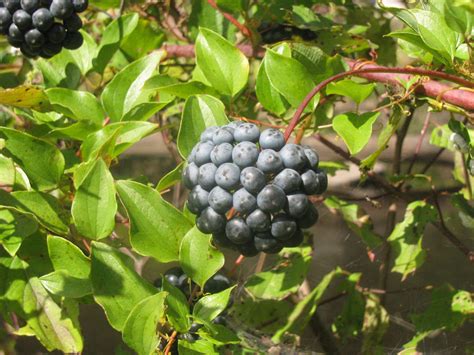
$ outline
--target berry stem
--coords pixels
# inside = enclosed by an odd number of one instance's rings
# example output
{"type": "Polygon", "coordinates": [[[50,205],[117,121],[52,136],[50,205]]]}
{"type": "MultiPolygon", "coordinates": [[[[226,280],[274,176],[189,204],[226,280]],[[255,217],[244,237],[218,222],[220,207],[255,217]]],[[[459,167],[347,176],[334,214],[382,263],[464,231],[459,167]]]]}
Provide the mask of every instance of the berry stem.
{"type": "Polygon", "coordinates": [[[453,82],[468,88],[474,88],[474,82],[442,72],[418,68],[400,68],[378,67],[355,69],[339,73],[321,82],[312,90],[306,96],[297,109],[285,132],[285,140],[287,141],[296,127],[304,111],[314,97],[324,89],[328,84],[349,76],[363,76],[364,74],[377,73],[387,73],[419,75],[441,79],[453,82]]]}
{"type": "Polygon", "coordinates": [[[170,352],[172,346],[176,339],[178,333],[176,332],[178,331],[173,331],[173,332],[170,337],[167,344],[165,349],[164,351],[164,355],[168,355],[170,352]]]}
{"type": "Polygon", "coordinates": [[[245,258],[245,256],[243,255],[239,255],[239,256],[235,261],[233,266],[231,270],[229,271],[228,276],[231,277],[233,276],[238,268],[242,263],[245,258]]]}

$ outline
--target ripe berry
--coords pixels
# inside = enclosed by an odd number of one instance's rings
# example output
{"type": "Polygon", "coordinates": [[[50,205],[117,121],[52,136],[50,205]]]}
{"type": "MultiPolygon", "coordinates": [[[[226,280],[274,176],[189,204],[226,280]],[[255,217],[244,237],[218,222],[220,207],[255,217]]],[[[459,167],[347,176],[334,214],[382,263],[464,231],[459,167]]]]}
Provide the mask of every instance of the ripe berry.
{"type": "Polygon", "coordinates": [[[212,142],[213,137],[213,133],[219,128],[216,126],[212,126],[207,128],[201,133],[200,138],[200,140],[201,142],[210,141],[212,142]]]}
{"type": "Polygon", "coordinates": [[[215,130],[212,135],[212,140],[214,144],[219,145],[217,144],[228,143],[233,143],[234,139],[232,130],[228,129],[225,129],[228,127],[222,127],[215,130]]]}
{"type": "Polygon", "coordinates": [[[311,195],[316,194],[319,190],[319,179],[317,174],[312,170],[307,170],[306,172],[301,175],[301,179],[303,187],[304,190],[306,194],[311,195]]]}
{"type": "Polygon", "coordinates": [[[265,232],[269,230],[271,225],[271,221],[270,216],[266,213],[259,209],[256,209],[248,215],[246,219],[246,223],[253,231],[258,232],[265,232]]]}
{"type": "Polygon", "coordinates": [[[73,4],[74,10],[77,14],[78,13],[82,12],[86,10],[88,6],[88,0],[73,0],[72,2],[73,4]]]}
{"type": "Polygon", "coordinates": [[[52,2],[52,0],[40,0],[40,7],[47,8],[49,8],[52,2]]]}
{"type": "Polygon", "coordinates": [[[288,201],[287,205],[285,209],[288,214],[292,217],[298,218],[304,215],[310,204],[309,200],[305,194],[293,194],[287,196],[287,201],[288,201]]]}
{"type": "Polygon", "coordinates": [[[195,153],[195,157],[194,159],[197,166],[200,166],[206,163],[212,162],[211,161],[210,154],[213,148],[214,148],[214,144],[210,141],[206,141],[198,144],[195,153]]]}
{"type": "Polygon", "coordinates": [[[271,184],[264,187],[261,192],[257,196],[257,204],[260,209],[265,212],[277,212],[281,210],[285,207],[287,200],[286,195],[282,189],[275,185],[271,184]]]}
{"type": "Polygon", "coordinates": [[[259,143],[261,148],[264,149],[272,149],[276,151],[278,151],[285,145],[285,141],[284,136],[281,131],[280,131],[276,129],[270,128],[263,131],[262,132],[259,139],[259,143]]]}
{"type": "Polygon", "coordinates": [[[297,223],[300,228],[309,228],[317,222],[319,216],[316,208],[311,204],[309,204],[309,207],[301,217],[297,219],[297,223]]]}
{"type": "Polygon", "coordinates": [[[255,245],[253,241],[246,244],[238,246],[238,249],[241,254],[246,257],[251,257],[256,256],[259,252],[255,247],[255,245]]]}
{"type": "Polygon", "coordinates": [[[13,15],[13,21],[16,25],[21,31],[25,31],[30,29],[32,25],[32,19],[30,14],[25,11],[21,9],[16,11],[15,11],[13,15]]]}
{"type": "Polygon", "coordinates": [[[46,35],[48,39],[51,43],[58,44],[62,44],[66,37],[66,31],[64,27],[60,24],[56,23],[51,26],[46,35]]]}
{"type": "Polygon", "coordinates": [[[74,11],[74,7],[71,1],[69,0],[53,0],[50,7],[50,10],[54,17],[61,19],[65,19],[72,15],[74,11]]]}
{"type": "Polygon", "coordinates": [[[2,31],[2,33],[6,33],[12,23],[12,17],[10,13],[7,9],[2,7],[1,9],[0,7],[0,28],[2,31]]]}
{"type": "Polygon", "coordinates": [[[26,43],[23,43],[20,48],[21,51],[24,56],[28,58],[36,58],[40,53],[40,49],[38,48],[33,48],[29,47],[26,43]]]}
{"type": "Polygon", "coordinates": [[[68,31],[75,32],[79,31],[82,28],[83,24],[81,19],[78,14],[73,13],[72,15],[67,18],[63,21],[65,27],[68,31]]]}
{"type": "Polygon", "coordinates": [[[238,217],[235,217],[226,223],[225,229],[226,235],[229,240],[236,244],[241,245],[245,244],[251,241],[253,237],[253,234],[251,230],[242,218],[238,217]]]}
{"type": "Polygon", "coordinates": [[[183,171],[182,178],[184,184],[186,188],[191,189],[198,184],[198,179],[199,169],[196,164],[192,163],[189,163],[183,171]]]}
{"type": "Polygon", "coordinates": [[[16,25],[12,23],[9,28],[8,35],[8,42],[13,46],[19,48],[24,41],[24,35],[23,33],[16,25]]]}
{"type": "Polygon", "coordinates": [[[207,281],[203,289],[205,293],[218,293],[230,287],[231,283],[229,279],[225,276],[220,274],[216,274],[207,281]]]}
{"type": "Polygon", "coordinates": [[[271,227],[271,232],[272,236],[279,240],[284,241],[289,239],[293,236],[297,229],[297,224],[294,219],[285,214],[282,214],[275,216],[272,222],[271,227]]]}
{"type": "Polygon", "coordinates": [[[328,180],[327,175],[323,170],[317,169],[316,171],[317,177],[319,184],[319,188],[317,192],[316,190],[316,194],[321,194],[327,190],[328,186],[328,180]]]}
{"type": "Polygon", "coordinates": [[[248,141],[256,143],[259,139],[260,133],[259,127],[254,124],[250,123],[243,123],[236,128],[235,127],[234,136],[235,141],[239,142],[248,141]]]}
{"type": "Polygon", "coordinates": [[[225,163],[217,168],[215,175],[215,180],[218,186],[228,190],[232,190],[239,186],[240,178],[240,171],[239,167],[235,164],[231,163],[225,163]]]}
{"type": "Polygon", "coordinates": [[[224,214],[229,211],[232,207],[233,202],[233,198],[232,194],[220,187],[216,186],[210,191],[208,199],[209,200],[209,204],[215,211],[219,213],[224,214]]]}
{"type": "Polygon", "coordinates": [[[32,23],[34,27],[43,32],[47,31],[53,25],[54,21],[54,17],[49,10],[44,8],[40,8],[33,13],[32,18],[32,23]]]}
{"type": "Polygon", "coordinates": [[[259,169],[254,167],[247,167],[242,170],[240,177],[240,181],[243,187],[248,191],[254,194],[256,194],[261,191],[261,189],[265,186],[266,182],[265,176],[263,172],[259,169]]]}
{"type": "Polygon", "coordinates": [[[200,231],[207,234],[212,233],[218,233],[223,231],[226,227],[226,220],[225,216],[220,214],[215,211],[210,207],[208,207],[202,211],[201,215],[197,218],[196,223],[197,226],[200,231]]]}
{"type": "Polygon", "coordinates": [[[304,235],[301,229],[297,229],[293,236],[287,240],[283,241],[284,246],[287,247],[296,247],[300,245],[303,241],[304,239],[304,235]]]}
{"type": "Polygon", "coordinates": [[[212,240],[217,247],[222,247],[231,249],[235,249],[235,245],[226,237],[225,232],[220,232],[218,233],[214,233],[212,236],[212,240]]]}
{"type": "Polygon", "coordinates": [[[318,167],[319,161],[319,157],[316,151],[313,149],[309,147],[305,146],[303,149],[306,157],[309,163],[309,167],[312,169],[317,169],[318,167]]]}
{"type": "Polygon", "coordinates": [[[74,32],[68,31],[65,39],[63,43],[64,48],[71,50],[73,50],[77,49],[81,47],[84,41],[82,34],[79,32],[74,32]]]}
{"type": "Polygon", "coordinates": [[[307,166],[308,162],[304,151],[302,147],[298,145],[294,144],[287,144],[279,151],[283,164],[286,168],[290,168],[299,171],[303,169],[307,166]]]}
{"type": "Polygon", "coordinates": [[[12,14],[17,10],[18,10],[21,8],[21,4],[20,0],[4,0],[4,5],[7,10],[12,14]]]}
{"type": "Polygon", "coordinates": [[[211,150],[210,157],[211,161],[217,166],[219,166],[227,162],[232,162],[232,152],[234,148],[230,143],[223,143],[216,146],[211,150]]]}
{"type": "Polygon", "coordinates": [[[255,197],[251,194],[244,188],[237,190],[233,195],[233,206],[235,210],[243,214],[247,214],[253,211],[257,208],[257,201],[255,197]]]}
{"type": "Polygon", "coordinates": [[[271,234],[267,233],[260,233],[256,234],[254,239],[255,247],[258,251],[267,253],[271,254],[275,254],[279,252],[283,248],[283,244],[271,236],[271,234]]]}
{"type": "Polygon", "coordinates": [[[256,144],[248,141],[239,143],[233,148],[232,155],[233,162],[241,168],[249,167],[256,163],[259,156],[259,151],[256,144]]]}
{"type": "Polygon", "coordinates": [[[25,33],[25,41],[28,46],[35,49],[41,47],[46,41],[46,39],[44,35],[37,29],[32,29],[25,33]]]}
{"type": "Polygon", "coordinates": [[[40,6],[40,4],[39,0],[21,0],[21,8],[27,12],[31,14],[37,10],[40,6]]]}
{"type": "Polygon", "coordinates": [[[286,169],[282,170],[279,174],[275,176],[273,183],[278,186],[282,188],[285,193],[292,193],[298,191],[301,185],[302,181],[300,174],[296,171],[292,169],[286,169]]]}
{"type": "Polygon", "coordinates": [[[208,197],[209,199],[209,192],[203,189],[201,186],[198,185],[193,188],[188,197],[188,208],[192,213],[197,214],[198,214],[207,207],[209,206],[208,197]]]}
{"type": "Polygon", "coordinates": [[[204,189],[208,191],[209,191],[216,185],[215,174],[216,176],[217,167],[212,163],[207,163],[199,167],[198,180],[198,184],[204,189]]]}
{"type": "Polygon", "coordinates": [[[279,153],[271,149],[266,149],[261,151],[257,161],[257,167],[265,173],[272,174],[277,173],[283,169],[283,164],[279,153]]]}

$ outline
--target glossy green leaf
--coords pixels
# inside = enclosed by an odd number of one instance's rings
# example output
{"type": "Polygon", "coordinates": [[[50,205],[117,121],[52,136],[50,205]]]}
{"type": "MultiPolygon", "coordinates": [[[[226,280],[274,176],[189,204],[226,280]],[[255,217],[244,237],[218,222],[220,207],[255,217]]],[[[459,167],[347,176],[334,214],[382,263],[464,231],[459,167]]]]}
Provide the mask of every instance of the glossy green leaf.
{"type": "Polygon", "coordinates": [[[27,213],[33,215],[40,224],[53,232],[60,234],[66,234],[68,231],[69,217],[64,210],[53,196],[45,193],[34,191],[17,191],[9,194],[2,190],[0,190],[0,205],[14,208],[21,212],[27,213]]]}
{"type": "Polygon", "coordinates": [[[154,354],[159,342],[159,338],[157,334],[157,327],[161,321],[165,314],[165,299],[167,296],[167,292],[160,292],[141,301],[133,308],[128,317],[124,326],[123,333],[123,339],[125,343],[135,350],[137,354],[144,355],[154,354]]]}
{"type": "Polygon", "coordinates": [[[202,338],[218,346],[222,346],[228,344],[237,344],[241,343],[241,339],[238,337],[234,331],[223,325],[210,323],[206,323],[205,328],[200,329],[198,333],[202,338]]]}
{"type": "Polygon", "coordinates": [[[132,181],[117,181],[117,188],[120,198],[127,211],[130,221],[130,242],[133,248],[140,254],[150,256],[161,262],[167,262],[174,261],[179,259],[179,249],[181,241],[186,233],[192,226],[176,208],[164,200],[156,190],[148,186],[132,181]]]}
{"type": "Polygon", "coordinates": [[[47,240],[48,251],[49,257],[53,266],[55,271],[66,270],[72,276],[83,279],[88,279],[90,274],[91,262],[89,258],[85,256],[79,248],[67,239],[55,236],[48,235],[47,240]]]}
{"type": "Polygon", "coordinates": [[[259,299],[283,299],[292,293],[296,292],[307,275],[311,261],[311,249],[310,247],[292,249],[288,254],[280,258],[275,266],[269,271],[261,272],[251,275],[245,284],[246,288],[250,294],[259,299]]]}
{"type": "Polygon", "coordinates": [[[140,18],[136,28],[132,31],[130,35],[125,38],[120,46],[120,50],[124,52],[128,58],[137,59],[144,56],[157,48],[159,48],[165,39],[165,34],[159,27],[155,25],[154,21],[143,18],[140,18]]]}
{"type": "Polygon", "coordinates": [[[176,166],[173,170],[169,172],[162,178],[161,178],[156,187],[156,190],[161,191],[163,191],[173,186],[181,181],[182,172],[184,168],[185,162],[182,162],[176,166]]]}
{"type": "Polygon", "coordinates": [[[130,64],[117,74],[106,86],[101,96],[102,103],[112,122],[117,122],[123,119],[126,114],[138,105],[149,101],[150,92],[142,90],[145,83],[155,72],[161,57],[161,53],[155,52],[130,64]]]}
{"type": "Polygon", "coordinates": [[[326,91],[327,95],[333,94],[350,97],[354,101],[358,104],[360,104],[370,96],[375,88],[376,85],[374,83],[364,84],[357,83],[349,79],[331,83],[327,86],[326,91]]]}
{"type": "Polygon", "coordinates": [[[106,164],[102,159],[98,159],[77,189],[72,205],[71,212],[78,232],[85,237],[96,240],[105,238],[113,231],[115,224],[115,216],[117,209],[117,204],[115,196],[115,191],[114,180],[106,164]]]}
{"type": "Polygon", "coordinates": [[[193,227],[184,237],[181,244],[179,256],[180,265],[188,276],[199,285],[203,287],[207,280],[219,270],[221,269],[224,264],[225,259],[223,254],[211,244],[211,236],[204,234],[197,229],[197,227],[193,227]]]}
{"type": "Polygon", "coordinates": [[[182,291],[176,287],[170,284],[166,278],[163,278],[163,291],[168,293],[166,300],[167,310],[166,315],[168,320],[173,327],[178,331],[184,333],[188,331],[191,325],[189,317],[189,306],[188,301],[182,291]]]}
{"type": "Polygon", "coordinates": [[[351,155],[355,155],[361,151],[369,141],[372,134],[372,127],[381,112],[369,112],[359,115],[350,112],[338,115],[333,120],[333,128],[344,141],[349,149],[351,155]]]}
{"type": "Polygon", "coordinates": [[[333,278],[341,274],[342,270],[338,269],[334,270],[334,271],[327,273],[318,285],[303,299],[299,302],[288,317],[285,324],[279,329],[275,333],[272,338],[272,342],[279,343],[282,339],[283,335],[288,331],[298,334],[301,330],[302,331],[316,310],[318,301],[320,300],[333,278]]]}
{"type": "Polygon", "coordinates": [[[201,298],[199,300],[195,305],[193,309],[193,317],[199,320],[206,322],[212,322],[212,320],[225,310],[229,302],[230,297],[231,293],[235,287],[234,286],[222,291],[218,293],[208,295],[201,298]]]}
{"type": "Polygon", "coordinates": [[[423,201],[416,201],[408,204],[403,221],[397,224],[388,239],[391,246],[394,257],[394,264],[391,270],[398,273],[402,274],[402,279],[405,279],[410,273],[414,272],[417,268],[423,264],[426,257],[426,253],[422,247],[423,234],[427,224],[437,219],[437,213],[434,207],[423,201]]]}
{"type": "Polygon", "coordinates": [[[0,243],[11,256],[14,256],[20,247],[23,240],[34,233],[38,228],[38,223],[32,218],[26,214],[20,213],[13,209],[0,208],[0,243]]]}
{"type": "Polygon", "coordinates": [[[212,88],[199,81],[191,81],[183,83],[177,83],[160,87],[158,91],[161,97],[162,93],[186,99],[191,96],[196,95],[202,94],[216,96],[218,95],[216,91],[212,88]]]}
{"type": "Polygon", "coordinates": [[[16,173],[14,164],[12,159],[4,156],[0,154],[0,186],[4,186],[6,187],[10,186],[14,186],[13,185],[15,181],[15,177],[16,173]]]}
{"type": "Polygon", "coordinates": [[[119,48],[122,41],[134,31],[138,24],[139,16],[137,13],[132,13],[124,16],[121,16],[110,23],[105,29],[97,51],[97,54],[93,61],[94,69],[101,74],[113,56],[119,48]]]}
{"type": "MultiPolygon", "coordinates": [[[[304,65],[295,59],[282,55],[270,49],[266,51],[264,62],[265,60],[265,70],[272,86],[289,102],[292,107],[298,107],[307,95],[314,87],[315,85],[311,79],[311,75],[304,65]]],[[[310,108],[314,107],[314,103],[318,101],[318,95],[309,106],[310,108]]]]}
{"type": "Polygon", "coordinates": [[[188,22],[189,33],[189,37],[195,42],[201,28],[209,29],[231,40],[233,40],[237,31],[236,27],[227,20],[220,11],[217,10],[209,4],[207,0],[196,0],[191,2],[192,4],[188,22]]]}
{"type": "Polygon", "coordinates": [[[121,331],[124,327],[127,318],[134,307],[144,299],[156,293],[156,289],[137,274],[133,269],[131,259],[108,245],[98,242],[93,242],[92,245],[91,261],[92,259],[91,278],[94,297],[97,303],[104,309],[110,325],[117,330],[121,331]]]}
{"type": "Polygon", "coordinates": [[[198,341],[190,342],[185,340],[179,339],[178,342],[178,348],[179,354],[186,355],[197,355],[199,354],[216,355],[220,353],[216,349],[212,343],[206,340],[202,339],[196,340],[198,341]]]}
{"type": "Polygon", "coordinates": [[[46,190],[56,187],[63,173],[64,167],[64,158],[60,151],[54,145],[25,133],[20,132],[9,128],[0,127],[0,138],[5,139],[5,147],[2,152],[13,159],[27,174],[31,184],[35,189],[46,190]],[[47,165],[48,169],[43,168],[47,165]]]}
{"type": "Polygon", "coordinates": [[[100,127],[105,118],[105,114],[100,103],[91,93],[84,91],[78,91],[61,88],[53,88],[46,90],[46,93],[50,102],[57,111],[62,113],[68,117],[78,120],[90,121],[94,124],[100,127]]]}
{"type": "Polygon", "coordinates": [[[247,82],[249,73],[249,64],[247,59],[244,54],[228,41],[217,33],[205,28],[201,28],[196,41],[196,60],[197,64],[209,83],[217,90],[223,94],[230,96],[234,96],[244,88],[247,82]]]}
{"type": "Polygon", "coordinates": [[[267,72],[265,68],[265,60],[262,60],[261,64],[258,71],[256,82],[255,91],[258,99],[265,109],[279,116],[286,112],[289,107],[288,103],[285,99],[271,83],[268,77],[267,72]]]}
{"type": "Polygon", "coordinates": [[[180,153],[183,157],[187,157],[194,146],[199,141],[201,133],[208,127],[213,126],[218,126],[227,124],[229,121],[225,113],[225,109],[223,103],[216,98],[206,95],[197,95],[190,97],[186,100],[182,115],[181,123],[177,142],[180,153]]]}
{"type": "Polygon", "coordinates": [[[87,279],[78,278],[70,275],[68,271],[64,270],[59,270],[40,277],[40,280],[44,288],[54,295],[70,298],[80,298],[93,293],[90,281],[87,279]]]}

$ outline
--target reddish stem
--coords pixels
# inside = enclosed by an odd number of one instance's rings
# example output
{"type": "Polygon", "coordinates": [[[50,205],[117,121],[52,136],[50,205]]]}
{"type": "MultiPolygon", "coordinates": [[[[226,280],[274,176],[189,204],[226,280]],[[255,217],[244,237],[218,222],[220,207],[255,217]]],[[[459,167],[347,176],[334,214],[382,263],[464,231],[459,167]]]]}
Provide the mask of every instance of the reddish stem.
{"type": "Polygon", "coordinates": [[[211,6],[221,13],[226,19],[239,29],[240,32],[247,37],[251,38],[251,33],[249,29],[244,25],[242,24],[230,14],[225,12],[220,9],[219,8],[214,0],[207,0],[210,5],[211,6]]]}
{"type": "Polygon", "coordinates": [[[314,97],[325,88],[329,84],[343,78],[350,76],[361,76],[365,74],[376,73],[392,73],[407,74],[427,76],[447,80],[469,88],[474,88],[474,83],[462,78],[441,72],[418,68],[400,68],[378,67],[370,67],[372,68],[360,69],[355,69],[339,73],[319,83],[314,89],[309,92],[297,109],[285,132],[285,139],[288,140],[291,134],[297,125],[305,109],[314,97]]]}
{"type": "Polygon", "coordinates": [[[170,337],[167,344],[165,349],[164,351],[164,355],[168,355],[170,352],[172,346],[176,339],[178,333],[176,332],[178,331],[173,331],[173,332],[170,337]]]}

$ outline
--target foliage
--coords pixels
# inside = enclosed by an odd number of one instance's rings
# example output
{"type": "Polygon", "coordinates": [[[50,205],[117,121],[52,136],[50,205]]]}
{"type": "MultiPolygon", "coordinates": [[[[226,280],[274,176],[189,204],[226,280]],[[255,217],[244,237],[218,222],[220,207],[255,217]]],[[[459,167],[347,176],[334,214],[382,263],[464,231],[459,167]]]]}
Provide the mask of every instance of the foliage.
{"type": "Polygon", "coordinates": [[[448,104],[418,87],[427,80],[422,76],[398,77],[385,85],[360,77],[332,78],[370,57],[382,65],[400,65],[399,57],[410,58],[410,66],[439,70],[472,83],[473,11],[470,1],[422,1],[406,8],[374,7],[370,2],[345,0],[238,1],[96,2],[85,12],[84,45],[76,50],[65,50],[51,59],[28,60],[2,40],[0,56],[0,292],[0,313],[6,331],[0,333],[1,345],[22,340],[16,336],[34,336],[46,350],[80,354],[87,344],[82,328],[96,325],[79,323],[81,305],[95,303],[102,308],[110,327],[121,333],[124,344],[138,354],[177,351],[184,354],[233,352],[266,353],[273,346],[303,349],[311,347],[300,338],[307,327],[315,332],[325,353],[335,350],[380,353],[385,352],[384,337],[399,317],[412,333],[403,336],[404,351],[420,350],[423,342],[445,332],[468,328],[474,314],[469,282],[449,284],[452,276],[442,272],[438,279],[414,288],[430,300],[423,309],[396,311],[385,300],[393,294],[412,292],[414,274],[434,267],[430,247],[436,227],[459,250],[457,263],[472,271],[472,238],[474,227],[474,133],[469,108],[448,104]],[[330,213],[341,219],[362,244],[361,257],[373,270],[371,279],[356,266],[333,265],[325,268],[312,254],[326,250],[318,240],[319,231],[306,235],[304,245],[285,249],[254,272],[242,273],[234,252],[223,252],[198,230],[188,209],[182,204],[180,180],[188,156],[206,128],[241,119],[284,129],[310,91],[327,78],[330,83],[302,108],[302,118],[294,132],[294,139],[315,138],[341,158],[321,156],[321,167],[336,178],[361,171],[356,185],[333,186],[316,202],[322,219],[330,213]],[[159,182],[136,174],[118,175],[126,150],[159,132],[177,163],[159,182]],[[441,177],[420,163],[420,147],[405,157],[406,138],[419,116],[426,114],[430,138],[424,144],[446,152],[454,169],[441,177]],[[177,262],[189,278],[184,291],[164,276],[159,288],[143,269],[146,262],[154,266],[177,262]],[[209,291],[212,279],[224,267],[235,284],[219,292],[209,291]],[[339,298],[329,324],[321,324],[320,310],[339,298]],[[314,266],[326,270],[314,286],[307,282],[314,266]],[[428,120],[437,110],[450,116],[440,123],[428,120]],[[379,211],[386,217],[386,227],[373,224],[379,211]],[[388,150],[395,150],[392,168],[385,168],[388,150]],[[387,278],[396,280],[401,289],[387,288],[387,278]],[[173,205],[167,191],[174,190],[173,205]],[[378,282],[372,280],[380,268],[378,282]]]}

